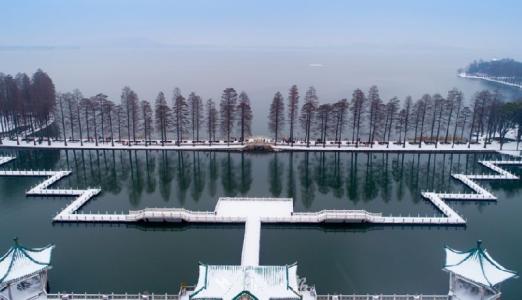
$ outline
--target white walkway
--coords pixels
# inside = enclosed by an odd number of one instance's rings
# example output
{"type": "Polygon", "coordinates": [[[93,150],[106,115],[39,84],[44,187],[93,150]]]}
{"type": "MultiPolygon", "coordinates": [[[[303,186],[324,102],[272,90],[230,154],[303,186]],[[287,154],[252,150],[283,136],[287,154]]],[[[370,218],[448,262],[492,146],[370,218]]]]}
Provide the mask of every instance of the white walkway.
{"type": "MultiPolygon", "coordinates": [[[[360,223],[410,225],[462,225],[466,223],[463,217],[453,210],[444,200],[474,201],[489,201],[496,200],[495,196],[477,183],[476,180],[516,180],[518,177],[499,166],[505,165],[522,165],[522,160],[479,161],[481,164],[495,172],[495,174],[478,175],[452,174],[455,179],[459,180],[473,191],[472,193],[445,193],[425,192],[421,195],[431,202],[441,213],[441,217],[384,216],[380,213],[371,213],[364,210],[323,210],[315,212],[294,212],[292,198],[219,198],[214,211],[193,211],[180,208],[150,208],[118,214],[102,213],[79,213],[80,208],[93,197],[99,194],[102,190],[89,188],[84,190],[64,189],[51,189],[50,186],[71,173],[71,171],[46,171],[0,170],[0,176],[43,176],[48,178],[32,188],[26,194],[33,196],[71,196],[76,198],[53,218],[55,222],[179,222],[202,223],[245,223],[245,231],[242,255],[242,265],[259,265],[259,259],[261,229],[262,223],[314,224],[323,223],[360,223]]],[[[0,157],[0,166],[9,162],[15,157],[0,157]]]]}
{"type": "MultiPolygon", "coordinates": [[[[353,152],[370,152],[374,151],[379,152],[500,152],[517,156],[522,152],[517,149],[515,142],[505,143],[500,151],[500,144],[494,141],[485,148],[482,143],[469,145],[465,144],[430,144],[422,143],[421,147],[417,144],[406,143],[405,147],[401,144],[396,144],[392,142],[380,144],[376,141],[372,146],[361,143],[357,146],[353,143],[348,141],[342,141],[340,147],[332,141],[327,141],[326,146],[321,144],[315,145],[312,142],[308,148],[305,142],[299,141],[292,145],[279,143],[273,146],[273,142],[268,139],[263,145],[267,145],[277,151],[330,151],[353,152]]],[[[253,141],[246,142],[242,145],[239,141],[232,142],[228,145],[224,142],[214,143],[210,144],[205,142],[193,145],[190,140],[178,146],[174,141],[168,141],[163,146],[159,140],[152,141],[152,144],[146,146],[143,141],[131,146],[117,142],[113,146],[111,142],[99,142],[97,146],[93,141],[88,142],[86,141],[82,144],[78,141],[71,141],[65,146],[63,142],[53,140],[50,146],[45,140],[35,145],[32,141],[24,141],[20,140],[19,144],[14,140],[9,140],[4,138],[0,147],[11,148],[59,149],[108,150],[185,150],[189,151],[200,150],[239,151],[243,150],[247,147],[249,143],[257,143],[253,141]]]]}
{"type": "MultiPolygon", "coordinates": [[[[48,187],[65,177],[71,174],[71,171],[59,171],[37,170],[0,170],[0,176],[15,176],[38,177],[49,177],[26,192],[26,195],[33,196],[65,196],[76,197],[74,201],[73,201],[60,212],[53,220],[58,221],[65,216],[72,215],[93,197],[100,193],[102,189],[91,189],[91,188],[79,190],[71,189],[49,189],[48,187]]],[[[16,158],[13,157],[0,157],[0,166],[9,162],[16,158]]]]}

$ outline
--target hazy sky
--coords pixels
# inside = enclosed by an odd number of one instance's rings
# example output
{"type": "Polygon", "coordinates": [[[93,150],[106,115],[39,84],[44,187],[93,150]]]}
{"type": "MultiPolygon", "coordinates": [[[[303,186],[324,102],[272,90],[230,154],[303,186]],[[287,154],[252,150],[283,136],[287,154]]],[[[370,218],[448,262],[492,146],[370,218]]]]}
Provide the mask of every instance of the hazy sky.
{"type": "Polygon", "coordinates": [[[66,46],[83,47],[115,46],[120,47],[150,47],[174,45],[185,46],[250,47],[339,47],[359,45],[368,46],[451,47],[500,50],[507,55],[520,53],[522,49],[520,30],[522,26],[522,1],[462,1],[448,0],[426,1],[415,0],[407,1],[295,1],[268,0],[260,1],[230,0],[151,1],[125,0],[91,0],[85,1],[53,0],[49,1],[1,0],[0,47],[66,46]]]}

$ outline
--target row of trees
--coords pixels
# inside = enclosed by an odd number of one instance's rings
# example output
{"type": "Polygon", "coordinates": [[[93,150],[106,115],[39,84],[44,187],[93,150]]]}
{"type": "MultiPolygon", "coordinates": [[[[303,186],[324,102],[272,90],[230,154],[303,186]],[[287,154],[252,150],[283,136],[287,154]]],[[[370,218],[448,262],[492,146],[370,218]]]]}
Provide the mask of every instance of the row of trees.
{"type": "Polygon", "coordinates": [[[121,96],[121,101],[118,105],[112,101],[105,95],[101,94],[88,98],[83,97],[80,91],[76,90],[71,93],[62,93],[57,96],[58,101],[57,118],[61,123],[64,144],[69,140],[79,139],[82,144],[84,140],[93,142],[97,145],[101,142],[110,142],[113,146],[115,141],[124,142],[130,146],[144,140],[146,147],[158,137],[162,145],[174,139],[178,145],[186,140],[192,140],[194,145],[206,139],[211,143],[216,141],[218,130],[229,144],[235,132],[239,134],[239,141],[244,142],[251,134],[252,111],[248,94],[242,91],[239,95],[232,87],[224,90],[218,107],[211,98],[204,102],[200,96],[193,92],[184,97],[178,87],[174,89],[170,105],[165,94],[160,92],[153,103],[146,100],[140,100],[137,94],[129,87],[124,87],[121,96]]]}
{"type": "MultiPolygon", "coordinates": [[[[225,89],[218,104],[211,99],[205,101],[193,91],[185,97],[176,87],[169,102],[165,93],[160,92],[154,101],[140,100],[137,94],[129,86],[122,89],[121,100],[117,104],[103,94],[85,98],[79,90],[65,93],[56,93],[52,80],[44,71],[38,70],[31,77],[22,73],[15,76],[0,74],[0,128],[3,134],[18,140],[22,131],[31,133],[55,120],[59,126],[64,144],[71,140],[113,144],[118,141],[130,145],[145,141],[145,146],[157,140],[163,145],[173,140],[178,144],[191,139],[195,144],[206,139],[212,144],[220,137],[229,143],[236,138],[243,143],[252,134],[251,129],[253,114],[248,95],[244,92],[238,93],[232,88],[225,89]]],[[[422,143],[446,144],[484,142],[484,147],[494,139],[499,139],[502,145],[511,129],[522,127],[522,102],[505,102],[499,93],[485,90],[475,94],[466,105],[462,91],[451,89],[445,97],[439,94],[426,94],[415,101],[409,96],[402,101],[396,97],[383,101],[377,87],[373,85],[366,94],[360,88],[354,91],[350,100],[344,99],[331,103],[321,103],[314,87],[307,88],[301,106],[298,86],[292,85],[286,98],[279,91],[275,94],[270,106],[268,127],[273,134],[275,143],[284,142],[293,146],[297,140],[303,140],[308,147],[312,143],[326,145],[329,140],[341,146],[341,141],[349,140],[357,147],[362,143],[372,147],[376,141],[388,144],[392,141],[406,146],[407,141],[422,147],[422,143]]],[[[520,140],[521,132],[516,130],[516,139],[520,140]]]]}
{"type": "MultiPolygon", "coordinates": [[[[373,147],[376,141],[388,144],[391,140],[406,146],[407,140],[422,147],[422,143],[434,143],[436,148],[441,143],[449,144],[479,142],[479,137],[483,137],[484,147],[497,137],[503,145],[509,131],[522,127],[522,101],[504,102],[498,92],[492,93],[486,90],[476,93],[471,100],[471,106],[465,106],[463,93],[457,89],[450,90],[445,98],[441,94],[426,95],[415,101],[409,96],[401,102],[396,96],[383,102],[376,86],[372,86],[366,94],[360,89],[355,90],[350,101],[343,99],[333,103],[319,104],[318,97],[315,89],[311,86],[306,92],[302,106],[298,112],[299,96],[298,88],[294,85],[290,88],[286,102],[280,91],[275,94],[270,107],[268,124],[276,145],[284,134],[283,141],[293,146],[296,140],[296,124],[301,126],[302,139],[308,147],[312,141],[325,147],[328,140],[333,140],[340,147],[341,141],[349,139],[357,147],[363,142],[373,147]],[[346,139],[343,135],[349,128],[351,132],[346,139]],[[286,124],[289,130],[285,131],[286,124]]],[[[519,142],[522,131],[516,130],[516,138],[519,142]]]]}
{"type": "Polygon", "coordinates": [[[37,70],[31,77],[24,73],[19,73],[14,76],[0,73],[0,131],[10,137],[18,137],[21,130],[27,130],[30,132],[34,132],[36,128],[42,127],[50,122],[56,103],[55,99],[56,97],[54,84],[49,76],[41,70],[37,70]]]}

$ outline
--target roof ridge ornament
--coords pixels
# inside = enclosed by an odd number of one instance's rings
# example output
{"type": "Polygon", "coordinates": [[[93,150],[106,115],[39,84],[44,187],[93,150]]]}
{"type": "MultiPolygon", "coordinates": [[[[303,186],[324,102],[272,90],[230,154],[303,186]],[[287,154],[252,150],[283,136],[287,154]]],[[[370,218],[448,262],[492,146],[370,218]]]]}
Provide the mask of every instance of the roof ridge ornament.
{"type": "Polygon", "coordinates": [[[482,240],[477,240],[477,249],[481,250],[482,249],[481,245],[482,247],[482,240]]]}

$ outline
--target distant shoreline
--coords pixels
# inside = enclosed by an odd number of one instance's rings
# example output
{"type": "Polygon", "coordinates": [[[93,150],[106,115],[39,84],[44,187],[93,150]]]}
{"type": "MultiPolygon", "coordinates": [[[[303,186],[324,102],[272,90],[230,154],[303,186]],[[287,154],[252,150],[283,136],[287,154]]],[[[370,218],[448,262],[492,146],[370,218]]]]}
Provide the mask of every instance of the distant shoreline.
{"type": "Polygon", "coordinates": [[[517,87],[521,89],[522,89],[522,84],[516,84],[486,76],[483,76],[468,74],[464,72],[462,72],[458,74],[458,77],[465,78],[475,79],[479,79],[491,82],[493,82],[508,86],[517,87]]]}

